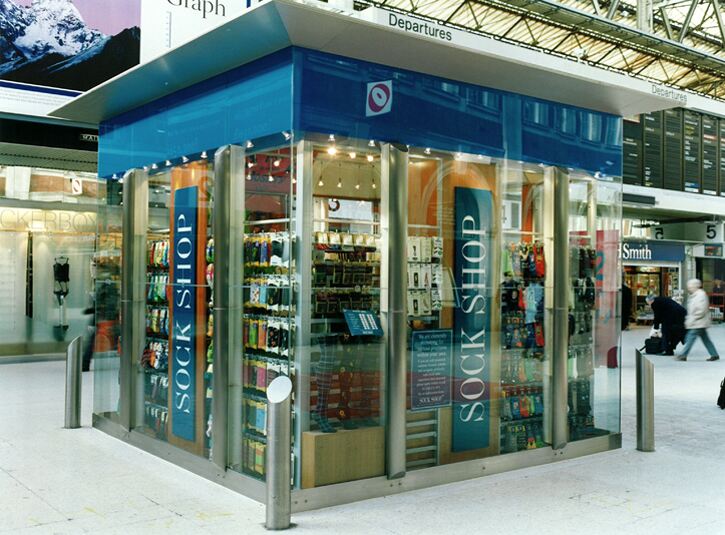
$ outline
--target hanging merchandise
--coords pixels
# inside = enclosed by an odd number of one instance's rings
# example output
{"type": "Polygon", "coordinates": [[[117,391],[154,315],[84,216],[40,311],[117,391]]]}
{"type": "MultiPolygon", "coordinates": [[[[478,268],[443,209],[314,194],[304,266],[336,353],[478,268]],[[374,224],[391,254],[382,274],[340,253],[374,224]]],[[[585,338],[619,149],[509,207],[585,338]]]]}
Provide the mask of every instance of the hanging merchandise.
{"type": "Polygon", "coordinates": [[[501,419],[500,450],[502,454],[543,447],[543,417],[544,413],[542,364],[544,357],[544,279],[546,275],[546,266],[543,243],[536,241],[517,243],[513,242],[505,245],[502,252],[502,263],[504,278],[501,284],[501,321],[502,339],[500,411],[501,419]]]}

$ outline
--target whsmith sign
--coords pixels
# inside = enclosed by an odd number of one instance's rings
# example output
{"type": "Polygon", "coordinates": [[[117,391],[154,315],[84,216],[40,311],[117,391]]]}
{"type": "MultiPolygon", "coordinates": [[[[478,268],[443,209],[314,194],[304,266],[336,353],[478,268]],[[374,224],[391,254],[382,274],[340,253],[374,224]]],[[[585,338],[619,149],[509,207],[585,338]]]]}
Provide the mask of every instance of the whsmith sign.
{"type": "Polygon", "coordinates": [[[657,241],[656,242],[649,241],[645,242],[625,242],[621,244],[620,251],[620,257],[623,262],[682,262],[685,257],[685,248],[683,244],[657,241]]]}

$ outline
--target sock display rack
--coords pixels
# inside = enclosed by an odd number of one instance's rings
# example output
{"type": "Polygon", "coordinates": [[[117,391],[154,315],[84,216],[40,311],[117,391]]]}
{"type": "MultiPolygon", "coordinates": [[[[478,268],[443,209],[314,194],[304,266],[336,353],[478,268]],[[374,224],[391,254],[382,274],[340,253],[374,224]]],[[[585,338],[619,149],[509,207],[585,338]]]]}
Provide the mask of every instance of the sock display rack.
{"type": "MultiPolygon", "coordinates": [[[[444,274],[442,265],[443,251],[443,240],[440,227],[436,225],[418,224],[408,223],[407,256],[408,260],[407,271],[407,307],[408,321],[412,331],[441,329],[441,311],[443,307],[442,287],[444,274]]],[[[413,407],[409,391],[406,418],[406,468],[413,469],[435,466],[439,463],[439,409],[420,410],[413,407]]],[[[409,361],[409,370],[413,364],[409,361]]]]}
{"type": "Polygon", "coordinates": [[[160,438],[166,438],[167,426],[169,418],[168,400],[169,382],[169,305],[168,296],[170,241],[167,234],[150,234],[147,246],[146,293],[146,339],[144,351],[140,361],[144,372],[144,413],[146,429],[160,438]]]}
{"type": "Polygon", "coordinates": [[[267,403],[266,392],[271,381],[280,375],[290,375],[290,363],[293,359],[294,337],[294,313],[291,283],[291,247],[289,233],[285,229],[289,224],[288,218],[266,222],[254,221],[246,223],[250,232],[244,235],[243,333],[243,446],[243,472],[264,479],[265,472],[267,403]]]}
{"type": "Polygon", "coordinates": [[[294,244],[291,236],[292,162],[288,148],[250,155],[246,158],[245,215],[243,236],[242,333],[242,437],[242,472],[258,479],[265,479],[267,404],[267,388],[277,376],[292,376],[295,341],[295,311],[292,281],[295,267],[294,256],[294,244]]]}
{"type": "Polygon", "coordinates": [[[501,330],[502,350],[501,354],[500,439],[500,453],[508,453],[544,447],[543,428],[544,404],[543,386],[544,334],[544,284],[546,273],[546,264],[543,244],[535,234],[523,232],[522,236],[530,241],[510,241],[505,243],[502,254],[504,280],[501,286],[501,330]]]}
{"type": "Polygon", "coordinates": [[[596,251],[588,245],[580,243],[586,239],[578,235],[570,245],[570,271],[571,283],[569,297],[569,350],[567,362],[569,419],[570,439],[577,440],[596,434],[591,400],[594,370],[593,357],[594,353],[593,322],[596,293],[594,277],[595,271],[596,251]]]}

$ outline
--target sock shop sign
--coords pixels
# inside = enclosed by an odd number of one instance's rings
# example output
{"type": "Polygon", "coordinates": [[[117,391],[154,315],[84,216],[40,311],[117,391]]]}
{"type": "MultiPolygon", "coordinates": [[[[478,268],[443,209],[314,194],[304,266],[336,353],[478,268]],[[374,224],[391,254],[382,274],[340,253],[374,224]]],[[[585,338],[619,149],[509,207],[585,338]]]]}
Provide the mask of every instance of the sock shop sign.
{"type": "Polygon", "coordinates": [[[455,341],[452,450],[457,452],[489,447],[490,399],[489,387],[490,383],[490,278],[492,274],[491,254],[492,250],[491,234],[493,207],[491,191],[467,188],[455,188],[455,279],[459,294],[459,304],[455,311],[454,326],[455,341]]]}
{"type": "Polygon", "coordinates": [[[196,340],[197,329],[196,274],[197,242],[197,210],[198,186],[175,190],[174,197],[173,279],[174,288],[173,299],[172,366],[172,412],[173,418],[172,431],[175,436],[190,441],[195,440],[196,340]]]}

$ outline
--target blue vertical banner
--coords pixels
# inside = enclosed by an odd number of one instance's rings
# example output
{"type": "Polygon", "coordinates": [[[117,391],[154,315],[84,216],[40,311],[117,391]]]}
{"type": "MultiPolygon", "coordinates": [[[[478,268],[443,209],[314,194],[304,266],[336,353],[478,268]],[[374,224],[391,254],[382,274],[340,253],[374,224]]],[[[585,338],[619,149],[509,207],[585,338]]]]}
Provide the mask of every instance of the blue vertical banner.
{"type": "Polygon", "coordinates": [[[493,200],[491,192],[487,190],[457,187],[455,191],[455,279],[459,297],[459,306],[455,309],[454,325],[453,404],[452,451],[459,452],[488,447],[490,443],[490,335],[493,276],[492,256],[493,200]]]}
{"type": "Polygon", "coordinates": [[[171,343],[172,371],[172,431],[175,436],[190,441],[195,441],[196,395],[196,341],[197,327],[196,268],[197,258],[198,196],[199,188],[195,186],[176,190],[174,194],[173,249],[173,326],[171,343]]]}

